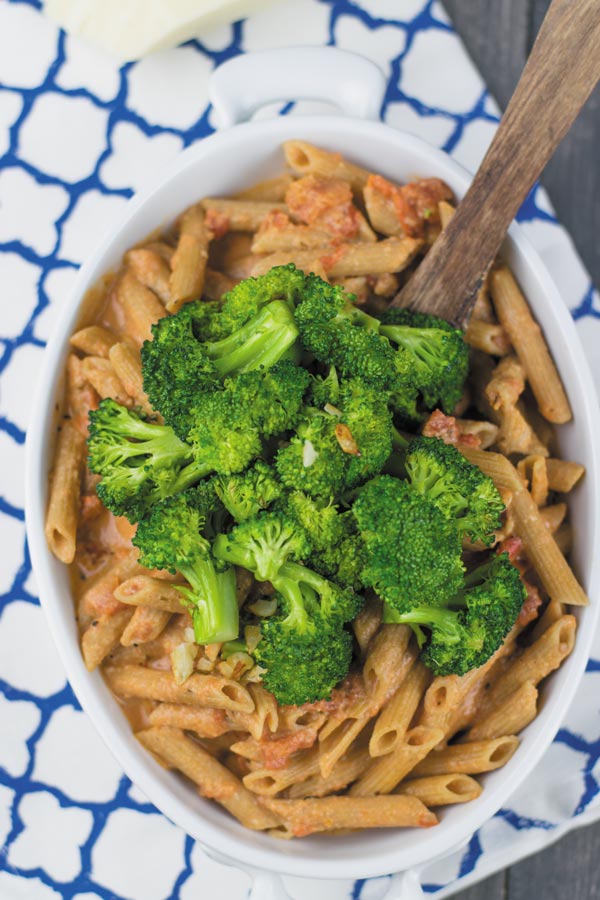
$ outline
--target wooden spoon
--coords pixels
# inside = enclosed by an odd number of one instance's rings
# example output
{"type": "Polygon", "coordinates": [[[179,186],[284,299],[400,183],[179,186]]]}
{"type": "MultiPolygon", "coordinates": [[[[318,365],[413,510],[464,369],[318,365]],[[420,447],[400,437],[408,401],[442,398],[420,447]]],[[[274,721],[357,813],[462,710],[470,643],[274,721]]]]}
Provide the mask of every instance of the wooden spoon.
{"type": "Polygon", "coordinates": [[[451,220],[405,287],[390,304],[437,315],[461,327],[466,326],[478,293],[509,226],[529,191],[574,121],[600,76],[600,0],[553,0],[518,84],[490,147],[479,168],[470,187],[451,220]]]}

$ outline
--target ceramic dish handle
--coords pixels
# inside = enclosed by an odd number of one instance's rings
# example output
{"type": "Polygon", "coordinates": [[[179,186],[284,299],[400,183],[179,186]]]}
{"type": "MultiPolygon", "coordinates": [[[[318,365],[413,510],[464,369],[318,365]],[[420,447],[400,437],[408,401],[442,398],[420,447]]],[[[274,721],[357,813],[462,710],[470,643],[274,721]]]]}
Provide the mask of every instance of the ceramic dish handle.
{"type": "Polygon", "coordinates": [[[416,870],[408,870],[392,876],[388,890],[381,900],[422,900],[424,894],[421,885],[420,876],[416,870]]]}
{"type": "Polygon", "coordinates": [[[367,119],[378,119],[386,84],[383,74],[374,63],[357,54],[331,47],[295,47],[244,54],[227,61],[216,69],[210,80],[209,93],[219,128],[227,128],[247,120],[259,109],[267,104],[278,101],[303,100],[327,101],[337,106],[347,115],[367,119]]]}
{"type": "Polygon", "coordinates": [[[240,869],[250,876],[252,884],[247,900],[292,900],[286,890],[279,874],[256,868],[239,862],[213,849],[203,846],[204,852],[216,862],[231,867],[240,869]]]}

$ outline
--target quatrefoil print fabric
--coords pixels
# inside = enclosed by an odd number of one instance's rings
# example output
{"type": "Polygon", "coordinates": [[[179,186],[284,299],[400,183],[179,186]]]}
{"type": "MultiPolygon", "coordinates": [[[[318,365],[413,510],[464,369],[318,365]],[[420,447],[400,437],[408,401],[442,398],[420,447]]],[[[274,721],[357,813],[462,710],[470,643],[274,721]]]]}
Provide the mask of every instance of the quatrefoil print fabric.
{"type": "MultiPolygon", "coordinates": [[[[23,484],[24,443],[37,372],[56,315],[68,296],[77,268],[117,224],[129,197],[156,177],[186,147],[214,131],[206,84],[215,65],[239,53],[289,44],[335,45],[362,53],[380,65],[389,80],[381,117],[390,125],[419,135],[475,170],[496,128],[497,110],[440,5],[428,0],[282,0],[246,21],[214,31],[184,46],[122,67],[60,32],[41,13],[39,0],[0,0],[0,547],[0,896],[5,900],[192,900],[200,896],[243,900],[251,884],[245,873],[213,863],[193,840],[165,819],[126,778],[94,731],[70,690],[39,606],[25,538],[23,484]]],[[[598,643],[578,696],[558,736],[528,782],[460,852],[421,871],[425,890],[440,898],[542,846],[575,823],[600,815],[598,798],[600,767],[600,647],[598,643]]],[[[524,230],[542,256],[573,315],[599,382],[600,302],[564,230],[557,224],[545,193],[536,188],[518,216],[524,230]]],[[[298,900],[378,900],[390,886],[387,878],[335,883],[286,878],[288,892],[298,900]]],[[[269,109],[268,114],[298,115],[314,110],[308,103],[269,109]]]]}

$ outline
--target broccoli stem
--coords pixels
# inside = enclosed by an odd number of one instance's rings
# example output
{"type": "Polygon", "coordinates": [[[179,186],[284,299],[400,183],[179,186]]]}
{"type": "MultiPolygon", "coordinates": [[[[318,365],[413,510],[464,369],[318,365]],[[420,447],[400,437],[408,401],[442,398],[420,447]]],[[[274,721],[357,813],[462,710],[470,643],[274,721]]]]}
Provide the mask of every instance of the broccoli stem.
{"type": "Polygon", "coordinates": [[[456,613],[445,607],[416,606],[405,612],[400,612],[386,603],[384,613],[384,621],[388,623],[407,624],[414,628],[420,647],[424,638],[420,627],[435,628],[438,633],[443,636],[445,642],[449,644],[457,644],[461,638],[461,627],[456,613]]]}
{"type": "Polygon", "coordinates": [[[273,301],[233,334],[219,341],[205,344],[206,353],[213,363],[220,377],[224,378],[233,373],[243,372],[262,367],[270,368],[284,356],[296,343],[298,332],[289,308],[284,301],[273,301]]]}
{"type": "Polygon", "coordinates": [[[177,585],[177,589],[183,595],[185,604],[192,615],[195,642],[202,645],[228,641],[236,639],[239,633],[239,618],[236,591],[236,581],[234,568],[229,568],[223,572],[218,572],[210,558],[196,559],[193,565],[178,565],[179,570],[192,587],[177,585]]]}

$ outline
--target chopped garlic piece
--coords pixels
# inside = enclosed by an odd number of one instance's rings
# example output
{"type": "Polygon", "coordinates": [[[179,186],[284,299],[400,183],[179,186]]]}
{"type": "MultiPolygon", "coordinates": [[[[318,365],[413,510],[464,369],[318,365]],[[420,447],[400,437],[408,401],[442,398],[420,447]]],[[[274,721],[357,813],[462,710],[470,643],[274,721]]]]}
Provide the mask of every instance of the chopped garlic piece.
{"type": "Polygon", "coordinates": [[[175,681],[179,685],[183,684],[192,673],[194,666],[194,661],[197,654],[198,648],[195,644],[189,643],[182,643],[174,648],[170,655],[171,665],[175,681]]]}
{"type": "Polygon", "coordinates": [[[247,647],[250,653],[256,648],[261,638],[261,632],[259,627],[255,625],[248,625],[245,629],[244,634],[247,647]]]}
{"type": "Polygon", "coordinates": [[[249,610],[259,617],[267,617],[273,615],[277,607],[277,602],[276,598],[260,598],[252,604],[248,606],[249,610]]]}
{"type": "Polygon", "coordinates": [[[303,446],[303,466],[306,468],[312,466],[318,457],[318,453],[310,440],[306,439],[303,446]]]}
{"type": "Polygon", "coordinates": [[[324,411],[333,416],[340,417],[343,415],[342,411],[330,403],[326,403],[324,407],[324,411]]]}

